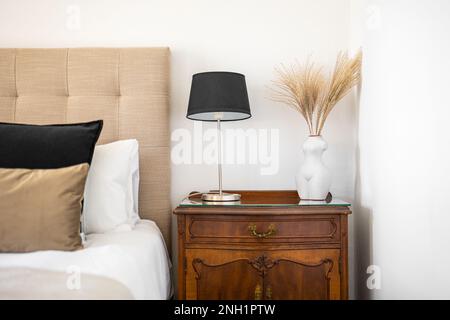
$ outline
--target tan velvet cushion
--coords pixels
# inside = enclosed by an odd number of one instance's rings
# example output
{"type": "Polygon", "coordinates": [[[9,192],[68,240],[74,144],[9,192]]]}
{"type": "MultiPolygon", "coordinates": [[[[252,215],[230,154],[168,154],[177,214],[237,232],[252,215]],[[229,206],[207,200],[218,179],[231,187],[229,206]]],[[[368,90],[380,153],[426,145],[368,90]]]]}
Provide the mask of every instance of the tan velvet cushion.
{"type": "Polygon", "coordinates": [[[80,215],[86,178],[88,173],[89,165],[87,163],[59,169],[0,169],[0,252],[29,252],[41,250],[56,250],[71,251],[83,248],[80,236],[80,215]]]}

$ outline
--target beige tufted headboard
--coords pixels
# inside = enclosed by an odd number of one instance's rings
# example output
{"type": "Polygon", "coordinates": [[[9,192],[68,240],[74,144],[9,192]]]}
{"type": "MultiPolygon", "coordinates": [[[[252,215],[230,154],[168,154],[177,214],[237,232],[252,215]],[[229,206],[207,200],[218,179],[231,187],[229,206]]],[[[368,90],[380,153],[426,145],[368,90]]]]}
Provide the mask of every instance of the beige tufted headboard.
{"type": "Polygon", "coordinates": [[[10,122],[40,124],[75,123],[98,119],[104,119],[104,127],[99,143],[103,144],[117,140],[135,138],[140,142],[140,184],[139,209],[141,217],[154,220],[160,228],[170,249],[170,223],[171,219],[170,200],[169,127],[169,58],[170,52],[168,48],[72,48],[70,49],[0,49],[0,122],[10,122]]]}

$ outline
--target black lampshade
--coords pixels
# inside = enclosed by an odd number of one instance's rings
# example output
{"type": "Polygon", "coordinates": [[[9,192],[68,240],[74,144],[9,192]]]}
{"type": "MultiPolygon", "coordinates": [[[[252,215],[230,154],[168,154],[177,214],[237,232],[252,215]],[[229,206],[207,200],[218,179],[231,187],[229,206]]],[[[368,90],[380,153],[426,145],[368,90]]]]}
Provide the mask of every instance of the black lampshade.
{"type": "Polygon", "coordinates": [[[192,120],[207,121],[217,121],[219,117],[221,121],[232,121],[248,119],[251,115],[245,79],[244,75],[238,73],[228,72],[206,72],[193,75],[187,117],[192,120]]]}

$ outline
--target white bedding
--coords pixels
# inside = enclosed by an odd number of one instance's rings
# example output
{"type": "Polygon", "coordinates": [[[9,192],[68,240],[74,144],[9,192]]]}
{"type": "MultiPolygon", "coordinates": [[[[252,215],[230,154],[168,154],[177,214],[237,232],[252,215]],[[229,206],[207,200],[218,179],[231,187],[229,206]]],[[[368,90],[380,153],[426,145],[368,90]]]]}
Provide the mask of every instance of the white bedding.
{"type": "Polygon", "coordinates": [[[0,254],[0,271],[4,269],[19,268],[38,269],[42,270],[64,272],[69,276],[81,271],[81,287],[83,282],[83,274],[102,276],[112,279],[124,285],[135,299],[166,299],[170,298],[172,286],[170,276],[171,265],[162,235],[154,222],[141,219],[133,230],[102,234],[92,234],[88,236],[84,249],[73,252],[45,251],[19,254],[0,254]]]}

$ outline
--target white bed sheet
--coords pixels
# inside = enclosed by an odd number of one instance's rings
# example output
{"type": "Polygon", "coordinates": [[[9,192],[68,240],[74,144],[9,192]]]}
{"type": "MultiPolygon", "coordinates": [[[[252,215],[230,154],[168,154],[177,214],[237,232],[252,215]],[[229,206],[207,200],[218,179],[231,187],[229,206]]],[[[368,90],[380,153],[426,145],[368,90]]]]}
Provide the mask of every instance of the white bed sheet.
{"type": "Polygon", "coordinates": [[[84,249],[74,252],[46,251],[18,254],[0,254],[0,268],[26,268],[65,272],[69,274],[76,272],[81,272],[81,286],[83,274],[97,275],[110,278],[119,282],[127,287],[135,299],[149,299],[162,300],[170,298],[172,291],[172,286],[170,274],[171,262],[162,236],[159,229],[153,221],[145,220],[140,220],[133,230],[100,234],[88,234],[84,249]]]}

